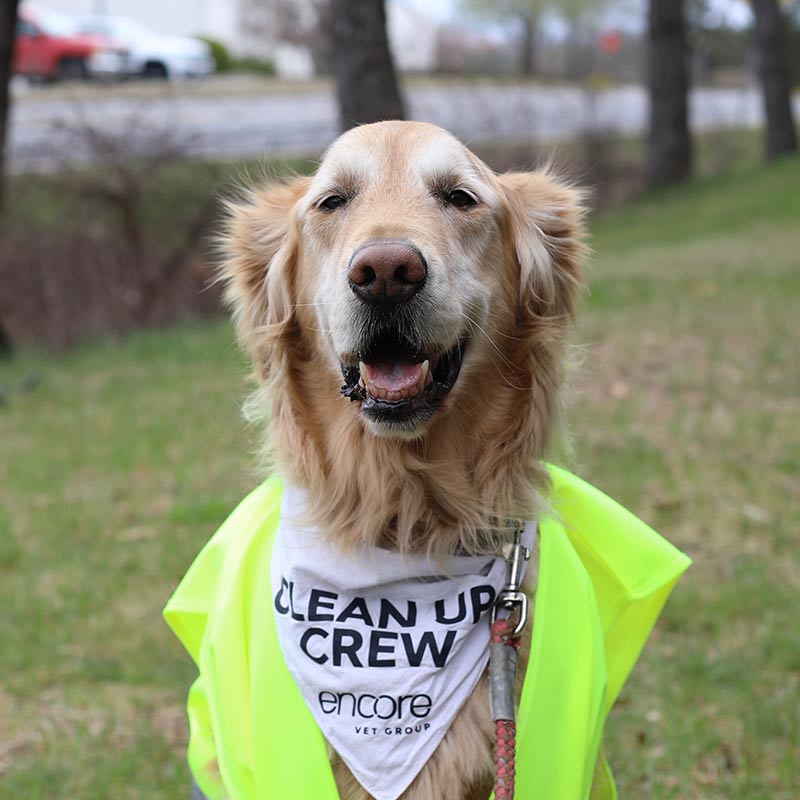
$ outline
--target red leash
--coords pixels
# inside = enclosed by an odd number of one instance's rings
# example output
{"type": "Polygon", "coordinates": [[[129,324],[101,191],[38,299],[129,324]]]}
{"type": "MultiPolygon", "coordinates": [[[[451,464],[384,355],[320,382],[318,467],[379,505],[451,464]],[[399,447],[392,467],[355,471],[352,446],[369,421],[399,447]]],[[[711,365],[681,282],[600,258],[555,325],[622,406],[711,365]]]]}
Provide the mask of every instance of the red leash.
{"type": "MultiPolygon", "coordinates": [[[[513,800],[515,792],[516,723],[512,715],[512,719],[495,719],[496,728],[494,754],[495,775],[494,792],[495,800],[513,800]]],[[[511,660],[516,668],[517,653],[522,639],[514,635],[515,624],[509,619],[496,619],[491,627],[490,645],[498,645],[505,650],[509,649],[513,651],[512,659],[503,658],[504,663],[511,660]]],[[[512,673],[511,682],[513,688],[514,678],[512,673]]]]}
{"type": "Polygon", "coordinates": [[[514,543],[503,549],[509,568],[508,582],[499,594],[492,611],[490,634],[489,688],[491,712],[496,725],[496,734],[494,752],[495,777],[494,792],[495,800],[513,800],[515,793],[516,729],[515,715],[516,671],[521,635],[527,621],[528,597],[519,589],[523,563],[530,557],[530,553],[521,543],[522,525],[519,524],[515,533],[514,543]],[[509,615],[518,610],[518,617],[516,621],[509,615]],[[506,611],[506,616],[498,617],[498,611],[506,611]]]}

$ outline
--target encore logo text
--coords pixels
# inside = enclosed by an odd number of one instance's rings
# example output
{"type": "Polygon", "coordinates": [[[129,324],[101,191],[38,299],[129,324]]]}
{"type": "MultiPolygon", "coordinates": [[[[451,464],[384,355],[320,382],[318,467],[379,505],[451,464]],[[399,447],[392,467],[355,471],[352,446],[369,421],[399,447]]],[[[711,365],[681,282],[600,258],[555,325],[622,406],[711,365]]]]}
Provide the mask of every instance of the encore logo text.
{"type": "Polygon", "coordinates": [[[320,691],[318,697],[319,706],[324,714],[348,717],[361,720],[379,720],[378,726],[370,725],[355,725],[355,732],[359,734],[397,736],[423,732],[431,727],[429,722],[419,722],[430,714],[432,703],[431,697],[425,693],[395,696],[386,694],[375,695],[368,693],[356,694],[347,692],[320,691]]]}

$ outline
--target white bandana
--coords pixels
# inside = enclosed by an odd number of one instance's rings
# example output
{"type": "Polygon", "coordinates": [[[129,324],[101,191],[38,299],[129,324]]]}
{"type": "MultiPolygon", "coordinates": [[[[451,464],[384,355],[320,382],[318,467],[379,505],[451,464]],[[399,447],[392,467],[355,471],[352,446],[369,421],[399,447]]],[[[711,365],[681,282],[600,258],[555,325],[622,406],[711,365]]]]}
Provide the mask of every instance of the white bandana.
{"type": "MultiPolygon", "coordinates": [[[[438,566],[424,556],[403,556],[377,548],[354,557],[344,556],[327,545],[322,533],[299,523],[306,505],[303,492],[287,486],[283,497],[280,522],[272,556],[271,583],[279,643],[287,665],[319,727],[359,781],[378,800],[396,800],[417,775],[440,742],[487,666],[490,609],[507,576],[506,562],[500,557],[457,556],[438,566]]],[[[526,547],[532,548],[536,525],[528,522],[521,540],[526,547]]]]}

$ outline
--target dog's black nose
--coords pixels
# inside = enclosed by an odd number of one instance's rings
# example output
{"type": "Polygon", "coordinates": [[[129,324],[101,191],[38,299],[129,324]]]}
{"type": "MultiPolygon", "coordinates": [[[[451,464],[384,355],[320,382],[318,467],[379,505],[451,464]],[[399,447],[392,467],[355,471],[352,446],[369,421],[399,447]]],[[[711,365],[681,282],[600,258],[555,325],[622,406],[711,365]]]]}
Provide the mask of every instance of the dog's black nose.
{"type": "Polygon", "coordinates": [[[353,292],[363,301],[370,304],[391,307],[407,302],[423,287],[427,274],[427,266],[424,258],[417,248],[407,243],[391,241],[380,241],[368,244],[357,250],[350,262],[348,273],[349,285],[353,292]]]}

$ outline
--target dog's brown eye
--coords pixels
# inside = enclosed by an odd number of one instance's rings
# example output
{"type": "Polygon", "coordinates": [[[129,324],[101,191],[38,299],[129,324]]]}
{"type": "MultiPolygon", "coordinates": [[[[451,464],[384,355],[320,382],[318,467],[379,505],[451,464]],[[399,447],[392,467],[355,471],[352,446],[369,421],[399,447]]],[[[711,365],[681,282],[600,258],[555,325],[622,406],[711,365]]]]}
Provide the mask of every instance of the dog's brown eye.
{"type": "Polygon", "coordinates": [[[332,211],[346,204],[348,199],[345,195],[334,194],[336,195],[330,195],[322,199],[317,206],[319,210],[326,211],[332,211]]]}
{"type": "Polygon", "coordinates": [[[477,199],[467,192],[461,189],[456,189],[444,193],[444,199],[447,204],[461,210],[466,210],[475,207],[478,203],[477,199]]]}

